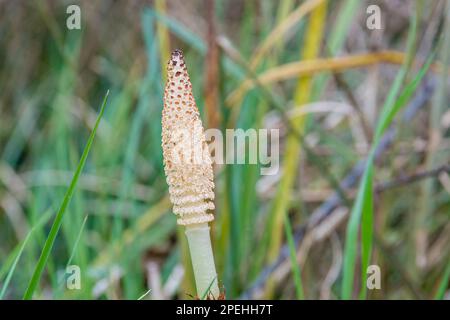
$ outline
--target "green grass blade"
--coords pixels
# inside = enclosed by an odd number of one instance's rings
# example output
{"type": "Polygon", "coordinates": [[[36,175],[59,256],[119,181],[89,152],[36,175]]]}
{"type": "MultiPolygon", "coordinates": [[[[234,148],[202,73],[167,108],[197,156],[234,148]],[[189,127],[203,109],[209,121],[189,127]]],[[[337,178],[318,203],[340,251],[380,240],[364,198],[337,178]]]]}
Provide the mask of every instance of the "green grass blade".
{"type": "Polygon", "coordinates": [[[442,300],[444,297],[446,290],[447,290],[450,278],[450,263],[448,263],[444,274],[441,280],[437,291],[435,297],[436,300],[442,300]]]}
{"type": "Polygon", "coordinates": [[[2,300],[7,289],[13,274],[16,268],[18,262],[32,233],[33,229],[27,234],[27,235],[22,244],[7,275],[5,279],[4,284],[0,293],[0,300],[2,300]]]}
{"type": "Polygon", "coordinates": [[[75,255],[76,251],[76,250],[81,239],[82,234],[84,230],[88,217],[88,215],[86,215],[83,221],[80,229],[71,252],[70,258],[69,258],[66,266],[69,266],[71,263],[75,255]]]}
{"type": "Polygon", "coordinates": [[[151,293],[152,289],[150,289],[148,290],[137,299],[137,300],[141,300],[145,298],[147,295],[151,293]]]}
{"type": "Polygon", "coordinates": [[[361,232],[362,230],[361,263],[362,287],[360,293],[360,297],[365,299],[366,293],[366,283],[367,275],[365,271],[369,263],[373,244],[373,170],[374,152],[382,136],[388,127],[392,122],[395,116],[411,97],[416,90],[422,79],[429,67],[434,56],[432,55],[418,73],[414,80],[406,86],[401,95],[397,98],[398,93],[405,78],[413,55],[415,41],[417,33],[417,17],[413,15],[407,42],[407,59],[397,75],[385,101],[375,132],[375,136],[367,162],[366,168],[350,216],[347,228],[344,259],[343,280],[341,291],[341,298],[346,299],[350,299],[352,295],[357,247],[359,226],[362,217],[361,232]]]}
{"type": "MultiPolygon", "coordinates": [[[[5,262],[0,269],[0,279],[6,276],[4,283],[4,287],[6,287],[8,274],[13,274],[15,269],[17,265],[16,260],[18,261],[22,252],[25,247],[25,242],[27,242],[30,235],[40,228],[48,221],[51,216],[51,210],[46,210],[41,216],[37,223],[35,224],[24,239],[20,242],[17,245],[8,257],[5,262]]],[[[2,289],[2,291],[7,289],[2,289]]]]}
{"type": "Polygon", "coordinates": [[[407,56],[405,61],[397,75],[385,101],[382,108],[380,116],[380,120],[377,124],[374,137],[375,143],[380,139],[386,127],[380,124],[383,123],[383,120],[392,108],[395,103],[395,100],[399,92],[400,92],[401,86],[406,76],[408,69],[413,57],[414,46],[417,35],[417,16],[413,15],[411,23],[410,28],[408,35],[407,44],[407,56]]]}
{"type": "Polygon", "coordinates": [[[80,175],[83,169],[101,119],[103,114],[109,93],[109,89],[104,97],[102,105],[94,127],[90,135],[74,175],[60,207],[57,213],[48,236],[45,243],[32,277],[29,283],[23,298],[26,299],[32,299],[34,293],[39,282],[46,264],[51,252],[54,243],[59,230],[67,207],[72,197],[80,175]]]}
{"type": "MultiPolygon", "coordinates": [[[[356,254],[357,238],[359,222],[361,214],[363,215],[362,236],[362,257],[363,291],[365,291],[365,284],[366,276],[365,269],[368,265],[372,246],[373,222],[372,214],[373,210],[372,185],[374,151],[379,141],[378,137],[374,142],[370,156],[369,156],[365,174],[360,187],[355,204],[352,210],[347,232],[345,256],[344,261],[344,275],[342,291],[342,299],[351,299],[351,292],[353,284],[354,265],[356,254]]],[[[388,108],[380,120],[377,130],[381,137],[392,122],[395,116],[408,101],[412,96],[428,70],[434,57],[434,52],[427,60],[427,61],[415,77],[406,87],[390,109],[388,108]]],[[[366,296],[363,292],[361,297],[366,296]]]]}
{"type": "MultiPolygon", "coordinates": [[[[88,218],[88,215],[86,215],[83,221],[81,226],[74,243],[71,254],[66,264],[66,269],[72,262],[74,258],[80,241],[88,218]]],[[[64,277],[60,282],[58,287],[55,291],[57,292],[53,295],[57,297],[61,292],[62,286],[64,282],[64,277]]]]}
{"type": "MultiPolygon", "coordinates": [[[[217,278],[218,277],[214,277],[214,278],[211,282],[208,287],[202,295],[201,298],[201,300],[205,300],[208,296],[210,294],[212,285],[213,285],[217,278]]],[[[214,297],[212,298],[216,299],[219,297],[214,297]]]]}
{"type": "MultiPolygon", "coordinates": [[[[341,295],[341,299],[350,299],[352,296],[354,274],[354,270],[357,248],[357,239],[361,214],[369,205],[372,190],[370,189],[372,180],[373,165],[372,161],[369,160],[364,174],[362,180],[360,188],[359,188],[356,200],[351,212],[346,234],[345,249],[343,272],[343,281],[341,295]]],[[[371,202],[370,207],[371,209],[371,202]]]]}
{"type": "Polygon", "coordinates": [[[362,288],[360,292],[360,298],[365,300],[366,296],[366,289],[367,275],[366,271],[369,264],[372,251],[373,241],[373,170],[374,172],[373,158],[370,158],[369,165],[367,169],[368,173],[365,177],[363,191],[364,197],[363,195],[362,208],[356,209],[360,212],[362,212],[361,235],[362,240],[361,261],[361,276],[362,280],[361,284],[362,288]]]}
{"type": "Polygon", "coordinates": [[[296,256],[296,251],[294,239],[292,234],[292,230],[290,222],[287,216],[285,214],[285,224],[284,222],[286,236],[289,249],[292,269],[296,294],[298,300],[304,300],[304,294],[302,282],[301,277],[301,272],[296,256]]]}
{"type": "Polygon", "coordinates": [[[411,97],[415,92],[420,83],[427,72],[436,54],[432,53],[424,65],[419,71],[415,78],[410,82],[402,93],[398,98],[393,107],[386,111],[382,116],[377,128],[377,132],[381,132],[377,136],[377,140],[381,138],[381,135],[383,135],[387,128],[392,122],[395,116],[411,97]]]}

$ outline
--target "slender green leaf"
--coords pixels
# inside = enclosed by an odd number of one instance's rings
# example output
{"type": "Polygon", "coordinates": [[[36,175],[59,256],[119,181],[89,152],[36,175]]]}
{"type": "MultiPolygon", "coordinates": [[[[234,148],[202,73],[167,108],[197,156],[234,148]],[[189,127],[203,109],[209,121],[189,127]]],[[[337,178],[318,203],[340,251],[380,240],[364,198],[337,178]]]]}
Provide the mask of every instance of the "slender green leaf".
{"type": "Polygon", "coordinates": [[[293,273],[297,299],[302,300],[304,299],[304,294],[302,282],[301,277],[301,271],[299,265],[297,261],[295,243],[293,238],[291,224],[286,214],[284,223],[286,236],[289,248],[291,264],[293,273]]]}
{"type": "Polygon", "coordinates": [[[436,300],[442,300],[444,297],[445,293],[448,288],[448,286],[450,278],[450,263],[448,263],[443,276],[441,280],[437,291],[435,297],[436,300]]]}
{"type": "Polygon", "coordinates": [[[7,289],[13,274],[16,268],[18,262],[30,237],[32,233],[33,229],[32,229],[27,235],[22,244],[19,251],[16,256],[12,265],[8,273],[1,291],[0,292],[0,300],[2,300],[7,289]]]}
{"type": "Polygon", "coordinates": [[[393,119],[400,109],[404,106],[414,93],[417,89],[418,85],[420,84],[428,70],[434,58],[435,54],[433,53],[429,57],[424,65],[419,71],[415,78],[410,82],[394,104],[393,107],[388,110],[383,115],[378,125],[377,132],[381,132],[380,133],[379,139],[383,133],[386,131],[387,127],[392,123],[393,119]]]}
{"type": "MultiPolygon", "coordinates": [[[[0,270],[0,278],[3,278],[7,270],[9,272],[6,276],[2,290],[2,291],[6,291],[11,278],[14,272],[23,250],[24,250],[25,246],[32,234],[34,234],[36,230],[40,228],[48,221],[51,216],[52,210],[48,210],[43,213],[40,218],[31,229],[28,233],[26,237],[20,242],[8,257],[0,270]]],[[[0,296],[1,300],[1,296],[4,294],[3,292],[0,296]]]]}
{"type": "Polygon", "coordinates": [[[401,86],[405,78],[410,64],[413,57],[413,53],[415,40],[417,35],[417,17],[415,14],[412,18],[410,28],[408,35],[407,44],[407,54],[406,59],[400,70],[397,74],[393,84],[390,90],[381,110],[380,119],[377,125],[374,140],[377,141],[381,138],[383,132],[386,128],[381,124],[395,103],[396,98],[401,89],[401,86]]]}
{"type": "MultiPolygon", "coordinates": [[[[217,277],[215,277],[210,283],[208,287],[202,295],[201,298],[201,300],[205,300],[210,293],[211,292],[211,288],[215,281],[217,281],[217,277]]],[[[219,297],[212,297],[217,299],[219,297]]]]}
{"type": "Polygon", "coordinates": [[[408,37],[408,55],[406,60],[398,74],[384,104],[376,130],[374,139],[369,156],[367,160],[365,171],[359,187],[358,194],[351,212],[347,228],[344,258],[343,281],[341,291],[341,295],[343,299],[350,299],[352,295],[357,247],[357,243],[360,221],[362,215],[362,224],[361,228],[362,234],[361,252],[362,251],[361,262],[362,288],[360,292],[360,297],[365,299],[366,293],[366,281],[367,277],[366,270],[369,263],[373,244],[373,173],[374,169],[373,164],[375,150],[382,136],[388,127],[392,122],[395,116],[400,110],[409,100],[428,69],[434,56],[435,55],[431,55],[427,62],[421,69],[411,83],[407,85],[398,99],[396,98],[406,75],[413,55],[414,47],[417,31],[417,17],[413,16],[408,37]]]}
{"type": "Polygon", "coordinates": [[[371,197],[370,193],[373,190],[370,190],[372,180],[373,168],[372,161],[368,161],[366,169],[363,176],[356,200],[351,212],[346,234],[345,249],[343,272],[343,280],[341,296],[344,299],[350,299],[352,295],[354,272],[357,248],[357,240],[360,220],[362,211],[367,208],[371,197]]]}
{"type": "Polygon", "coordinates": [[[72,253],[71,254],[66,265],[66,266],[70,265],[74,257],[83,232],[88,218],[88,215],[86,215],[82,223],[81,227],[79,231],[73,247],[72,249],[72,253]]]}
{"type": "Polygon", "coordinates": [[[141,300],[147,296],[147,295],[151,293],[152,289],[150,289],[148,290],[137,299],[137,300],[141,300]]]}
{"type": "Polygon", "coordinates": [[[50,254],[54,243],[62,222],[65,212],[74,192],[80,175],[83,169],[101,119],[104,112],[109,93],[109,89],[105,96],[98,116],[94,127],[90,135],[74,175],[53,223],[50,231],[45,243],[39,259],[25,293],[23,297],[25,299],[32,299],[34,293],[37,287],[50,254]]]}

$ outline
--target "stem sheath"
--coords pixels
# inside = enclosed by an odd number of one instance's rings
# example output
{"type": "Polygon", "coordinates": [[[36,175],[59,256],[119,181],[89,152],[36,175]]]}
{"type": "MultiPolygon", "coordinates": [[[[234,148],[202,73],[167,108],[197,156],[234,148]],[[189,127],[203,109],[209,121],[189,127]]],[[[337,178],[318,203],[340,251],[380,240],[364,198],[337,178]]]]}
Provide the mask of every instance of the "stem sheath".
{"type": "Polygon", "coordinates": [[[188,241],[191,258],[195,279],[198,298],[208,297],[209,292],[216,300],[219,296],[219,290],[217,278],[210,237],[210,227],[206,222],[201,224],[187,225],[185,233],[187,237],[188,241]]]}

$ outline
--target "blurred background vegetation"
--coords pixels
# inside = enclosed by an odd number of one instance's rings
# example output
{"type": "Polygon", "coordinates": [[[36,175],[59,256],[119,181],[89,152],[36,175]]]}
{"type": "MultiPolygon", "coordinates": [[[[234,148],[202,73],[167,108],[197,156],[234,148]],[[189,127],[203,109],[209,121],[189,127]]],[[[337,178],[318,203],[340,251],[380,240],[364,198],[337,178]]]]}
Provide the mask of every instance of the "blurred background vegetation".
{"type": "Polygon", "coordinates": [[[450,111],[449,107],[450,1],[269,0],[165,1],[0,1],[0,298],[7,299],[22,298],[35,270],[56,213],[64,198],[94,124],[105,92],[111,92],[88,158],[35,292],[34,299],[157,299],[194,298],[195,293],[190,262],[183,233],[171,211],[162,163],[161,116],[165,68],[171,49],[183,49],[196,98],[206,128],[279,128],[281,133],[280,170],[275,175],[261,176],[259,165],[216,165],[216,219],[211,229],[219,278],[227,298],[314,299],[364,298],[375,299],[448,298],[450,234],[450,111]],[[377,264],[381,271],[381,290],[365,290],[367,264],[377,264]],[[66,29],[67,8],[72,3],[81,7],[81,30],[66,29]],[[81,290],[66,289],[67,265],[79,265],[81,272],[81,290]],[[367,26],[369,4],[380,7],[382,29],[370,30],[367,26]]]}

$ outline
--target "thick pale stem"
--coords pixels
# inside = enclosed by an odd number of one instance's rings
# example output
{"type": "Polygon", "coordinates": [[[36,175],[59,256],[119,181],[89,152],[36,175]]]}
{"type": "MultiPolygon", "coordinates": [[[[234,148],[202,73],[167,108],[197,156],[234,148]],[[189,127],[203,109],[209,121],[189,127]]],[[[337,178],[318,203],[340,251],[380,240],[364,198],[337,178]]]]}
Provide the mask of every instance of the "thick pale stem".
{"type": "Polygon", "coordinates": [[[207,223],[201,223],[203,224],[187,225],[185,231],[188,241],[192,264],[195,278],[198,298],[206,297],[205,293],[210,293],[216,300],[219,296],[219,290],[217,278],[209,231],[210,229],[207,223]]]}

